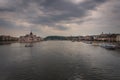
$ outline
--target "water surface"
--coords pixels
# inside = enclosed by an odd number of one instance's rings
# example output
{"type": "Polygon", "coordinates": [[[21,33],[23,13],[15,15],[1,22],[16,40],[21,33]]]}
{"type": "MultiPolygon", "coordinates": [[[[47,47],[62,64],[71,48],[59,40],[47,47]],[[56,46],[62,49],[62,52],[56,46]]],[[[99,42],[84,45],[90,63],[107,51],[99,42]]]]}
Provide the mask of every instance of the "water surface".
{"type": "Polygon", "coordinates": [[[120,80],[120,50],[107,50],[100,47],[90,45],[80,42],[59,41],[58,41],[46,41],[44,42],[36,43],[35,42],[34,47],[28,48],[24,47],[25,44],[16,43],[8,45],[0,45],[0,80],[120,80]]]}

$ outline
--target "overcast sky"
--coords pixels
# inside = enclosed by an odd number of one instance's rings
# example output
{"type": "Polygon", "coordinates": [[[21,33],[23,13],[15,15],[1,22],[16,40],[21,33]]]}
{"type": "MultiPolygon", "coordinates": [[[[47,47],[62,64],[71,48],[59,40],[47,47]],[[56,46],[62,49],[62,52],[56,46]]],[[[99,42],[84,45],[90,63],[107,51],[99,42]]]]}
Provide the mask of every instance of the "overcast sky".
{"type": "Polygon", "coordinates": [[[84,35],[99,34],[103,32],[106,33],[120,33],[120,0],[0,0],[0,35],[4,35],[19,36],[24,35],[28,33],[32,30],[34,34],[44,37],[50,35],[61,35],[65,36],[78,35],[84,35]]]}

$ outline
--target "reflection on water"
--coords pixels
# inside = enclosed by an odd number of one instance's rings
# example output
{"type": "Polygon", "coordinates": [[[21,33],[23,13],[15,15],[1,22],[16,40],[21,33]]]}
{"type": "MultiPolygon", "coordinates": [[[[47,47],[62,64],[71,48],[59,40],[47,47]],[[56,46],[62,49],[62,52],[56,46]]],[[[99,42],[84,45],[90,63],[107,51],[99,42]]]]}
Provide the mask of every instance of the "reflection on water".
{"type": "Polygon", "coordinates": [[[35,43],[33,47],[28,48],[24,47],[25,44],[14,43],[14,44],[2,46],[1,44],[0,49],[0,80],[120,80],[120,51],[118,50],[113,51],[104,49],[100,47],[94,46],[89,45],[84,43],[78,42],[60,41],[47,41],[45,42],[35,43]]]}
{"type": "Polygon", "coordinates": [[[0,45],[9,45],[13,42],[0,42],[0,45]]]}

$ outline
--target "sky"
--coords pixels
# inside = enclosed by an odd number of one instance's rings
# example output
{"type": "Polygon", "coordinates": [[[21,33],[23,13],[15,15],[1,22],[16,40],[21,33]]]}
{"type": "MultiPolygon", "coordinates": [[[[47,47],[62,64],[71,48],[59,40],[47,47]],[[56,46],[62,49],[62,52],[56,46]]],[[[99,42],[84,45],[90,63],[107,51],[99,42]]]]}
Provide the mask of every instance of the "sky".
{"type": "Polygon", "coordinates": [[[101,34],[102,32],[107,33],[120,33],[120,0],[0,0],[0,35],[1,35],[21,36],[27,34],[32,30],[33,33],[39,36],[43,37],[51,35],[72,36],[77,35],[88,35],[101,34]]]}

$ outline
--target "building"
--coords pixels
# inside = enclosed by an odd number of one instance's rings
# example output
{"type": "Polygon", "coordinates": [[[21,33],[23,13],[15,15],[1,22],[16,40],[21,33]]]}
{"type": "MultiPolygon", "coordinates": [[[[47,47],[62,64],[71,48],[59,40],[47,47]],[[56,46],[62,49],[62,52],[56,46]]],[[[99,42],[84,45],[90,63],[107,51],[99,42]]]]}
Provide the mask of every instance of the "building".
{"type": "Polygon", "coordinates": [[[92,41],[94,39],[93,36],[86,36],[83,38],[87,41],[92,41]]]}
{"type": "Polygon", "coordinates": [[[103,34],[103,33],[99,35],[97,39],[99,41],[104,41],[115,42],[116,40],[117,34],[109,34],[111,33],[107,34],[103,34]]]}
{"type": "Polygon", "coordinates": [[[24,42],[26,43],[29,42],[27,43],[32,42],[38,42],[42,40],[41,37],[39,37],[35,35],[31,32],[29,32],[31,33],[24,36],[20,36],[19,41],[19,42],[23,42],[24,44],[24,42]]]}
{"type": "Polygon", "coordinates": [[[0,41],[18,41],[18,38],[17,37],[13,37],[5,35],[1,35],[0,37],[0,41]]]}
{"type": "Polygon", "coordinates": [[[99,35],[91,35],[93,36],[93,40],[96,41],[98,41],[99,35]]]}
{"type": "Polygon", "coordinates": [[[118,34],[116,38],[116,41],[119,42],[120,42],[120,34],[118,34]]]}

